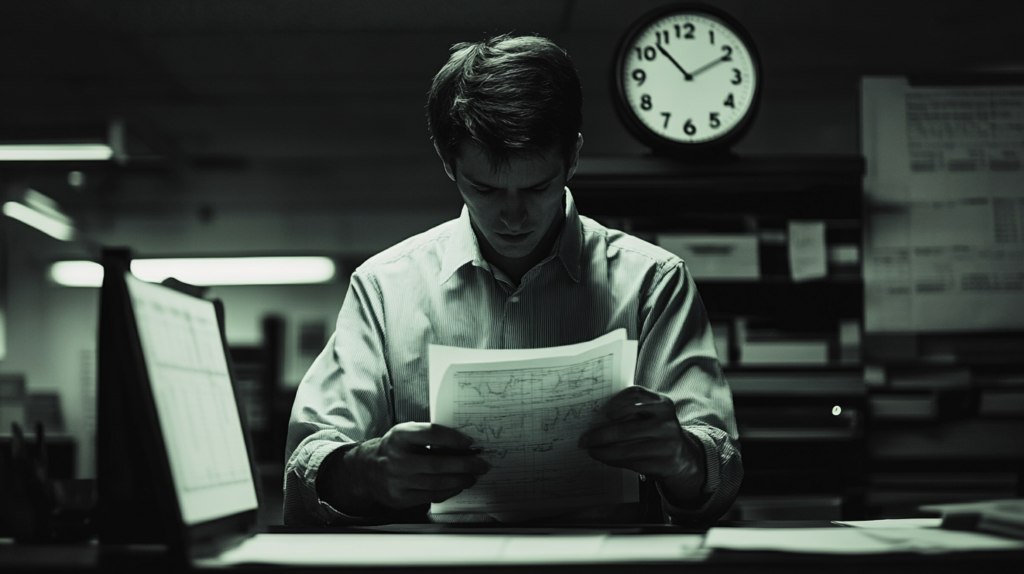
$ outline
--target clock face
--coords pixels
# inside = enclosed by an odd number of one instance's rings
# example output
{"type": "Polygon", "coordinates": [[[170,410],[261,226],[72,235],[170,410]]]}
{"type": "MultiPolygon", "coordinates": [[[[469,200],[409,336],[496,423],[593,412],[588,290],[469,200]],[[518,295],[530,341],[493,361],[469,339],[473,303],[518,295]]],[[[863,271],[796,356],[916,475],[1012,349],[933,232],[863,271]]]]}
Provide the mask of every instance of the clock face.
{"type": "Polygon", "coordinates": [[[634,131],[641,127],[648,139],[663,139],[679,148],[707,145],[742,130],[752,114],[758,94],[759,70],[753,46],[745,41],[741,32],[713,14],[686,10],[664,14],[637,28],[621,45],[618,58],[617,77],[620,104],[633,119],[634,131]]]}

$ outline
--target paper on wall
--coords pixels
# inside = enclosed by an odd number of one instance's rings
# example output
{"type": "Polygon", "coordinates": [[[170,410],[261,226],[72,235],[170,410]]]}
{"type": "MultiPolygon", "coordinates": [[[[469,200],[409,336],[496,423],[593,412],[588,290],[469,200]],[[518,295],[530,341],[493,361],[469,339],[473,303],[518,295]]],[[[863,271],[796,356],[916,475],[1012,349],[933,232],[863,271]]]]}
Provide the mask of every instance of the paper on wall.
{"type": "Polygon", "coordinates": [[[868,164],[864,184],[868,208],[864,240],[865,332],[919,332],[1018,329],[1024,326],[1024,87],[911,87],[904,78],[864,78],[862,80],[862,149],[868,164]]]}
{"type": "Polygon", "coordinates": [[[825,230],[825,223],[821,221],[788,221],[788,251],[791,277],[794,282],[800,282],[827,277],[827,264],[825,230]]]}

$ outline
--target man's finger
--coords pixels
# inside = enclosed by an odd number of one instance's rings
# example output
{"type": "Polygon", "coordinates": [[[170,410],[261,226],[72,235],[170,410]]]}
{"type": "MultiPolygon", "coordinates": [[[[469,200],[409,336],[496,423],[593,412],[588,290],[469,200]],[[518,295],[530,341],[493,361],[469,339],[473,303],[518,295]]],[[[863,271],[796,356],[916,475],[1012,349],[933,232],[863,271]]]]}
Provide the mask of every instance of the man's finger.
{"type": "Polygon", "coordinates": [[[392,429],[405,445],[422,447],[435,446],[452,449],[466,449],[474,442],[472,438],[452,428],[437,424],[429,423],[406,423],[397,426],[392,429]]]}
{"type": "Polygon", "coordinates": [[[579,440],[579,447],[584,448],[594,448],[627,441],[638,440],[645,440],[655,438],[660,434],[658,427],[661,422],[651,418],[644,418],[635,420],[629,420],[590,429],[582,434],[579,440]]]}
{"type": "Polygon", "coordinates": [[[637,397],[629,401],[618,401],[605,407],[604,414],[610,421],[621,421],[625,418],[636,418],[649,417],[672,418],[676,417],[676,406],[669,397],[655,395],[646,397],[637,397]]]}
{"type": "Polygon", "coordinates": [[[442,491],[428,492],[424,491],[428,502],[437,503],[443,502],[453,497],[463,491],[465,489],[459,488],[442,491]]]}
{"type": "Polygon", "coordinates": [[[649,440],[635,440],[596,448],[588,449],[588,453],[595,459],[605,463],[622,462],[630,462],[653,459],[664,461],[673,459],[675,453],[673,445],[665,441],[649,440]]]}
{"type": "Polygon", "coordinates": [[[489,471],[491,467],[489,463],[477,456],[465,455],[419,454],[407,456],[407,466],[410,474],[446,474],[479,475],[484,474],[489,471]]]}
{"type": "Polygon", "coordinates": [[[462,490],[470,487],[477,483],[477,477],[474,475],[460,474],[422,474],[411,478],[408,486],[410,490],[419,490],[436,492],[457,489],[462,490]]]}

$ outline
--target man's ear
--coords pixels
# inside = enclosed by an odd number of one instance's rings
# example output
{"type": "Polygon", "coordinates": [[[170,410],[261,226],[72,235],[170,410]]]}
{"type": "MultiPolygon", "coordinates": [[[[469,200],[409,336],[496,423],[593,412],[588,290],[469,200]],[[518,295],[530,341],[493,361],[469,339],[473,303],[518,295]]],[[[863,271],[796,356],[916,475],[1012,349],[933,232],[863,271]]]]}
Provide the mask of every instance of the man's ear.
{"type": "Polygon", "coordinates": [[[433,144],[436,152],[441,159],[445,171],[448,176],[452,181],[457,181],[455,176],[452,168],[449,164],[444,158],[440,150],[438,145],[435,140],[434,144],[433,144]]]}
{"type": "Polygon", "coordinates": [[[572,160],[568,170],[566,180],[571,179],[577,169],[580,152],[584,140],[581,132],[578,136],[572,160]]]}

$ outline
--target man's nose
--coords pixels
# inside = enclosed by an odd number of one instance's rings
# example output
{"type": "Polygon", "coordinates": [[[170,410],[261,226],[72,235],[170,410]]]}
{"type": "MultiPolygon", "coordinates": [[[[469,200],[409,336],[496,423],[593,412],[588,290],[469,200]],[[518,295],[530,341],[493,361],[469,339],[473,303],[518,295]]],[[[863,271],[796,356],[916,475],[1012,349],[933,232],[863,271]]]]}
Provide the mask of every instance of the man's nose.
{"type": "Polygon", "coordinates": [[[512,231],[518,231],[522,225],[526,222],[528,212],[527,211],[523,196],[520,192],[514,190],[505,192],[505,196],[499,216],[508,229],[512,231]]]}

